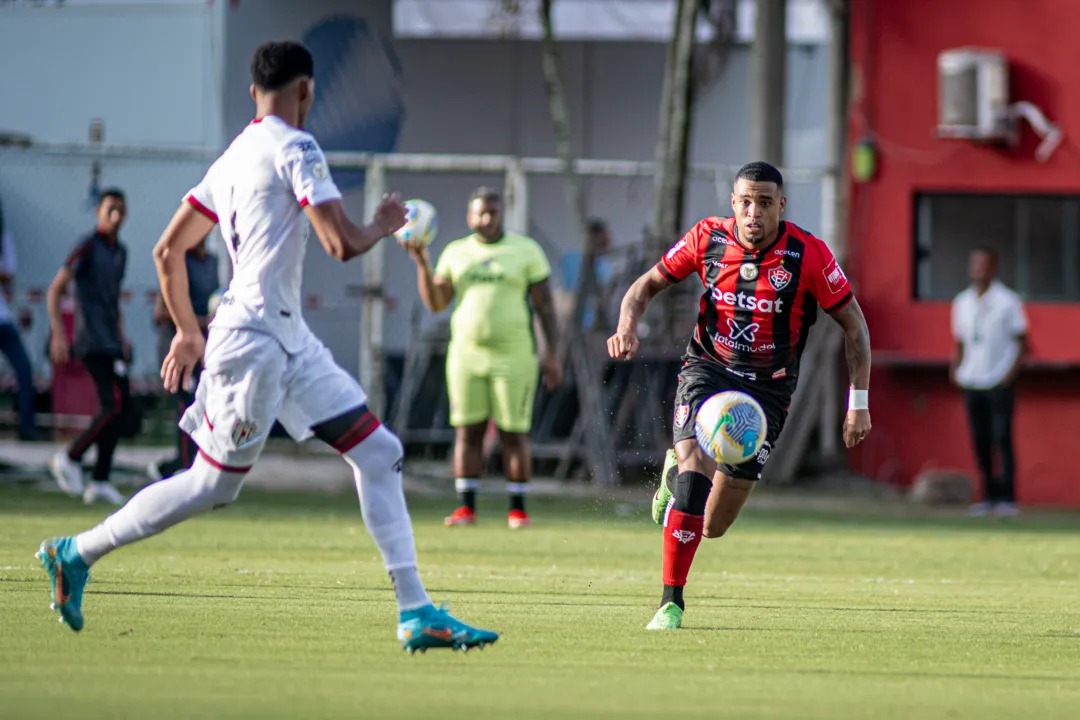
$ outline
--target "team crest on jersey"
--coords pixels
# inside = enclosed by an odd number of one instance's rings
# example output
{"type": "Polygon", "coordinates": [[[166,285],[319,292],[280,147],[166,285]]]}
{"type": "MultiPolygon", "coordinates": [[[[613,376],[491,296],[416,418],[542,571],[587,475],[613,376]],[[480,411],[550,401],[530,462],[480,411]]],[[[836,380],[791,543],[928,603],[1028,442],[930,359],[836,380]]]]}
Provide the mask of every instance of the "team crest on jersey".
{"type": "Polygon", "coordinates": [[[240,447],[254,439],[257,432],[257,427],[254,422],[241,420],[237,420],[234,424],[232,429],[231,436],[235,447],[240,447]]]}
{"type": "Polygon", "coordinates": [[[312,175],[318,180],[325,180],[328,176],[328,171],[326,165],[321,162],[316,162],[312,168],[312,175]]]}
{"type": "Polygon", "coordinates": [[[747,263],[740,266],[740,276],[743,280],[750,281],[755,280],[758,276],[758,267],[753,264],[747,263]]]}
{"type": "Polygon", "coordinates": [[[689,417],[689,406],[684,404],[678,406],[675,411],[674,422],[677,429],[680,429],[684,427],[689,417]]]}
{"type": "Polygon", "coordinates": [[[786,270],[782,267],[772,268],[768,273],[768,278],[770,283],[777,292],[781,291],[787,286],[792,278],[792,273],[786,270]]]}

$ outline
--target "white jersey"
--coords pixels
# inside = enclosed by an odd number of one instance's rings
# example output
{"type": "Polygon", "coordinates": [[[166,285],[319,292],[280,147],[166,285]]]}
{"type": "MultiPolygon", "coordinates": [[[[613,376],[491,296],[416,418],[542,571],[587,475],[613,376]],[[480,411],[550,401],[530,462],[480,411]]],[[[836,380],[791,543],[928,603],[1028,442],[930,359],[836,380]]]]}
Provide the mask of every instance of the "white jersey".
{"type": "Polygon", "coordinates": [[[211,324],[216,328],[244,328],[272,335],[288,353],[298,353],[314,338],[302,316],[301,287],[303,262],[309,227],[302,208],[341,198],[341,194],[331,178],[325,157],[312,135],[291,126],[274,115],[253,121],[232,143],[208,171],[202,181],[186,195],[187,202],[219,225],[233,264],[233,277],[211,324]]]}

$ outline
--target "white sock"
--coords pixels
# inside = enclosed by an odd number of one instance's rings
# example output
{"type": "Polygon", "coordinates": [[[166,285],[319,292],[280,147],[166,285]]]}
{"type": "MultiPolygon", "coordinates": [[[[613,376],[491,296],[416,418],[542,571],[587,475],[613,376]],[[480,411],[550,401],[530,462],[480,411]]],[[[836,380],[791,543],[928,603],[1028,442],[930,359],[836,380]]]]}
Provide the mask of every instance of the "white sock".
{"type": "Polygon", "coordinates": [[[365,525],[379,549],[392,580],[400,611],[415,609],[432,604],[417,571],[416,551],[410,517],[406,506],[401,477],[401,465],[403,458],[403,448],[397,437],[384,426],[380,426],[374,433],[343,455],[353,469],[365,525]]]}
{"type": "Polygon", "coordinates": [[[76,545],[78,552],[89,566],[111,551],[157,534],[189,518],[234,501],[239,493],[245,474],[225,472],[215,467],[199,456],[191,468],[167,479],[148,485],[135,495],[122,507],[97,526],[76,536],[76,545]]]}

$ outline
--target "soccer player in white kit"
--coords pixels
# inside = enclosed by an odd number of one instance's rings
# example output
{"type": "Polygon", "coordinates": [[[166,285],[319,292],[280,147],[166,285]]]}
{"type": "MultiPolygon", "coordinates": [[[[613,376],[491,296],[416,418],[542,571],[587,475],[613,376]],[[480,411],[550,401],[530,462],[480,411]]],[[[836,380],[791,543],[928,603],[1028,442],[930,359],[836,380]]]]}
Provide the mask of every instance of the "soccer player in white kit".
{"type": "Polygon", "coordinates": [[[153,251],[163,295],[178,330],[160,372],[169,391],[188,385],[195,364],[205,356],[195,401],[180,422],[200,448],[192,468],[145,488],[99,525],[78,535],[45,540],[37,553],[52,582],[54,605],[62,621],[75,631],[83,629],[82,596],[90,566],[115,549],[157,534],[191,517],[229,504],[237,498],[244,478],[260,454],[275,418],[299,441],[315,435],[337,449],[353,469],[365,524],[383,556],[399,605],[398,638],[408,652],[443,647],[465,650],[494,642],[498,634],[464,624],[433,605],[418,575],[412,527],[402,488],[403,447],[398,438],[367,410],[365,393],[355,379],[336,364],[329,350],[314,336],[301,316],[301,276],[308,230],[304,214],[328,254],[343,261],[362,254],[403,225],[406,211],[396,196],[383,198],[369,226],[357,227],[348,220],[322,151],[311,135],[301,129],[314,97],[313,58],[298,42],[272,42],[257,48],[252,65],[252,95],[257,106],[256,119],[241,133],[184,200],[153,251]],[[205,342],[189,299],[185,254],[220,224],[235,270],[205,342]]]}

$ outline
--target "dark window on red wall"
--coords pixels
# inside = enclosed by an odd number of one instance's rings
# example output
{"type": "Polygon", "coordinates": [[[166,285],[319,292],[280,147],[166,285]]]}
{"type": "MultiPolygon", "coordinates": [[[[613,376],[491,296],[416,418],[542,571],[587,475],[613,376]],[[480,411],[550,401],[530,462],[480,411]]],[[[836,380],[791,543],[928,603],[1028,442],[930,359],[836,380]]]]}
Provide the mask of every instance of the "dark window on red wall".
{"type": "Polygon", "coordinates": [[[923,300],[950,300],[968,285],[967,266],[969,253],[976,247],[994,248],[999,258],[999,278],[1027,299],[1037,301],[1080,302],[1080,196],[930,193],[921,193],[915,197],[915,298],[923,300]]]}

